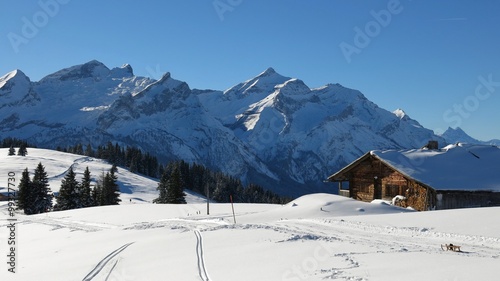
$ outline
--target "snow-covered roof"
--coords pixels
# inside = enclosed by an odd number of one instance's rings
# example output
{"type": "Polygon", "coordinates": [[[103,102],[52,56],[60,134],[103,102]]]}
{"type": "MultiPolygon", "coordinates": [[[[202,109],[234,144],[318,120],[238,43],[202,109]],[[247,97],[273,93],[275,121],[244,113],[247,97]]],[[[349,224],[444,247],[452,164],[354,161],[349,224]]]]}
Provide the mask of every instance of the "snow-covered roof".
{"type": "Polygon", "coordinates": [[[459,144],[449,145],[441,149],[436,150],[422,149],[400,150],[374,150],[369,153],[378,158],[393,168],[406,175],[437,190],[487,190],[500,192],[500,148],[496,146],[484,145],[477,145],[458,143],[459,144]]]}

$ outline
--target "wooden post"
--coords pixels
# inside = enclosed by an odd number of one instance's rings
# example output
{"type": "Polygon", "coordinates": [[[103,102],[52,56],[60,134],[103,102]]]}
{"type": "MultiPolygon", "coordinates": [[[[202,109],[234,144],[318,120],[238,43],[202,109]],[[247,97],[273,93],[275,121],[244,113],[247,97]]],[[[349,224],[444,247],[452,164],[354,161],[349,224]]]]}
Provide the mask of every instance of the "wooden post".
{"type": "Polygon", "coordinates": [[[233,202],[232,195],[230,195],[230,199],[232,208],[233,216],[234,224],[236,224],[236,222],[234,208],[233,202]]]}
{"type": "Polygon", "coordinates": [[[206,187],[206,191],[207,203],[207,215],[209,215],[209,202],[210,198],[209,200],[210,196],[209,190],[209,186],[207,183],[206,187]]]}

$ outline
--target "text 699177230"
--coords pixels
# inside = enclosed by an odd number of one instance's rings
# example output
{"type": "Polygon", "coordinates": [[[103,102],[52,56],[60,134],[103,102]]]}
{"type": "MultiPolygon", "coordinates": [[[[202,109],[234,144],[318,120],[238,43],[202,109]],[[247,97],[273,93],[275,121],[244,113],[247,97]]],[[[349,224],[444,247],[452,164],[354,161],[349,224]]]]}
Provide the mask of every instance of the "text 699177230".
{"type": "Polygon", "coordinates": [[[7,229],[8,227],[7,247],[8,251],[7,256],[8,271],[15,274],[18,263],[17,246],[18,248],[17,239],[17,229],[16,224],[17,220],[15,211],[17,203],[16,190],[16,181],[15,172],[9,172],[8,175],[7,189],[8,193],[8,215],[7,222],[8,220],[7,229]]]}

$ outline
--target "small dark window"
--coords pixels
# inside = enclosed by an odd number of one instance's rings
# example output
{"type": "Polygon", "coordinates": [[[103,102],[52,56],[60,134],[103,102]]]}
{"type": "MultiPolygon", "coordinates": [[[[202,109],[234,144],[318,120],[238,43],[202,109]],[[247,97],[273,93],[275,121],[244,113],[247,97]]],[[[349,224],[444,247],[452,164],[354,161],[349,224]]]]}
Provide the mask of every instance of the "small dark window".
{"type": "Polygon", "coordinates": [[[385,196],[388,197],[394,197],[398,195],[403,195],[400,192],[400,186],[398,185],[391,185],[389,184],[385,186],[385,196]]]}
{"type": "Polygon", "coordinates": [[[359,192],[363,193],[367,193],[371,192],[369,190],[369,185],[365,184],[361,185],[359,188],[359,192]]]}

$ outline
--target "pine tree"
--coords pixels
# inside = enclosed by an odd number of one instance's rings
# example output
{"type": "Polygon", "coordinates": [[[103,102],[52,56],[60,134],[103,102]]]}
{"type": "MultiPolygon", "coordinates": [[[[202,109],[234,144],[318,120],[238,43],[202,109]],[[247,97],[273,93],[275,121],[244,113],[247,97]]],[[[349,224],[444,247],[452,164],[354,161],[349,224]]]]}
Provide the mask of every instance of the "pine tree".
{"type": "Polygon", "coordinates": [[[99,181],[94,187],[92,190],[91,194],[92,200],[92,206],[98,206],[102,205],[101,202],[101,197],[102,199],[101,193],[102,195],[102,189],[99,183],[99,181]]]}
{"type": "Polygon", "coordinates": [[[108,185],[107,187],[108,193],[108,201],[109,205],[118,205],[120,201],[121,203],[120,195],[120,191],[119,187],[117,183],[117,179],[118,179],[116,174],[117,170],[117,167],[115,163],[110,170],[108,180],[106,181],[108,185]]]}
{"type": "Polygon", "coordinates": [[[102,206],[107,205],[106,203],[105,182],[106,175],[103,170],[97,181],[92,193],[92,197],[94,202],[94,206],[102,206]]]}
{"type": "Polygon", "coordinates": [[[84,172],[84,175],[81,182],[81,198],[82,206],[85,207],[89,207],[94,205],[92,196],[91,185],[91,179],[90,172],[88,167],[87,166],[84,172]]]}
{"type": "Polygon", "coordinates": [[[49,211],[52,207],[52,202],[53,196],[48,183],[48,177],[44,167],[40,162],[35,170],[34,176],[32,181],[34,198],[33,205],[33,213],[36,214],[45,212],[49,211]]]}
{"type": "Polygon", "coordinates": [[[28,154],[27,151],[27,147],[25,143],[21,143],[20,147],[19,147],[17,155],[22,156],[26,156],[28,154]]]}
{"type": "Polygon", "coordinates": [[[167,200],[167,194],[169,177],[167,173],[163,173],[161,177],[160,181],[158,184],[157,190],[159,191],[159,197],[153,200],[153,203],[161,204],[165,204],[168,203],[167,200]]]}
{"type": "Polygon", "coordinates": [[[80,143],[76,145],[74,149],[74,154],[83,155],[84,153],[83,149],[83,145],[80,143]]]}
{"type": "Polygon", "coordinates": [[[14,156],[16,153],[15,148],[11,145],[9,149],[9,151],[8,156],[14,156]]]}
{"type": "Polygon", "coordinates": [[[28,168],[26,168],[22,173],[22,175],[18,188],[17,200],[18,208],[24,210],[24,213],[29,215],[33,213],[33,192],[32,183],[29,174],[28,168]]]}
{"type": "Polygon", "coordinates": [[[97,189],[99,197],[99,205],[118,205],[121,200],[119,198],[120,194],[119,191],[119,187],[117,183],[117,177],[115,171],[117,170],[116,165],[112,165],[114,166],[105,175],[101,176],[101,180],[98,184],[98,189],[97,189]]]}
{"type": "Polygon", "coordinates": [[[67,210],[79,208],[84,207],[81,201],[80,186],[76,180],[76,176],[74,172],[72,167],[70,167],[67,173],[61,183],[59,194],[57,197],[57,210],[67,210]]]}
{"type": "Polygon", "coordinates": [[[90,144],[87,144],[84,155],[87,156],[92,157],[94,156],[94,152],[90,144]]]}
{"type": "Polygon", "coordinates": [[[167,203],[176,204],[186,204],[185,198],[186,194],[184,192],[179,169],[176,165],[173,170],[167,183],[167,190],[166,201],[167,203]]]}

